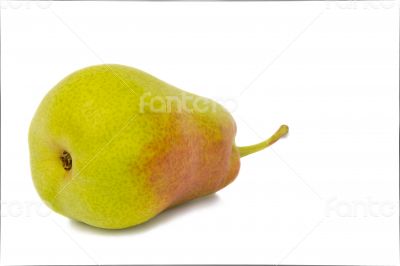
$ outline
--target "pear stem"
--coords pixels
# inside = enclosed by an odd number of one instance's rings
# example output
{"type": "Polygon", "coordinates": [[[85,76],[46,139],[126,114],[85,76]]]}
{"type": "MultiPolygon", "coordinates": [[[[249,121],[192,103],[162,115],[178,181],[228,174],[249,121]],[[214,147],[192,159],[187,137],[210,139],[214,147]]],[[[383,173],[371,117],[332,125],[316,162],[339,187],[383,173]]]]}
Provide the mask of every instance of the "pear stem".
{"type": "Polygon", "coordinates": [[[280,127],[271,137],[264,141],[257,144],[248,146],[238,147],[240,157],[243,157],[266,148],[274,143],[282,137],[288,133],[288,129],[289,129],[287,125],[281,125],[280,127]]]}

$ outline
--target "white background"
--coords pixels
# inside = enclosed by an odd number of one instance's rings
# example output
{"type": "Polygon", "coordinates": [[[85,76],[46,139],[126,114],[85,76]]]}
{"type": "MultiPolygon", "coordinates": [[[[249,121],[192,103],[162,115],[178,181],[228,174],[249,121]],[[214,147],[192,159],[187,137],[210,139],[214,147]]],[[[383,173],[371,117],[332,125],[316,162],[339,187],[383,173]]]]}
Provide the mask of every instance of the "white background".
{"type": "Polygon", "coordinates": [[[204,2],[77,2],[64,3],[50,2],[2,2],[1,13],[1,171],[2,220],[1,229],[1,264],[189,263],[352,264],[398,264],[399,252],[398,173],[399,169],[398,64],[398,4],[394,2],[204,2]],[[31,182],[27,140],[28,127],[35,110],[48,90],[70,72],[86,66],[105,62],[130,65],[144,70],[180,88],[215,99],[230,109],[238,124],[237,145],[253,144],[271,135],[282,122],[290,126],[290,135],[267,150],[244,158],[238,179],[214,196],[194,201],[166,212],[147,223],[127,230],[107,231],[79,224],[52,212],[42,204],[31,182]]]}

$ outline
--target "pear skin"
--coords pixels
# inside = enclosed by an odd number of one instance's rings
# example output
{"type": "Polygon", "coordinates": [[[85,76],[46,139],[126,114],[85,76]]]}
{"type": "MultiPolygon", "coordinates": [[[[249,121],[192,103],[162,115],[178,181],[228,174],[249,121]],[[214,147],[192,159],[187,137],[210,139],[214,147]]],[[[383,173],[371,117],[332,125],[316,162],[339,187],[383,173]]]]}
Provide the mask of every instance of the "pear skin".
{"type": "Polygon", "coordinates": [[[40,104],[32,120],[29,131],[29,144],[32,179],[40,197],[53,210],[65,216],[96,227],[111,229],[117,229],[129,227],[145,222],[165,210],[175,205],[216,192],[231,183],[238,175],[241,157],[266,148],[288,132],[288,127],[284,125],[269,139],[258,144],[244,147],[236,147],[235,142],[236,126],[233,118],[222,106],[211,100],[181,90],[137,69],[125,66],[108,64],[89,67],[75,72],[63,79],[47,94],[40,104]]]}

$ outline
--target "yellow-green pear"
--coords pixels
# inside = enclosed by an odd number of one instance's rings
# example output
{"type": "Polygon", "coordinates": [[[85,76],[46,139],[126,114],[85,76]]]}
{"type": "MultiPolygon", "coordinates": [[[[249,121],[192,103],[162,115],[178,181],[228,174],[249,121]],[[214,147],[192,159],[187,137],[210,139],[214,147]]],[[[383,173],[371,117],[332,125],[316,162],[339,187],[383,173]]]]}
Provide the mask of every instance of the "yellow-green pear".
{"type": "Polygon", "coordinates": [[[114,229],[130,227],[144,222],[170,207],[218,191],[234,180],[239,170],[241,157],[265,148],[287,133],[288,127],[284,125],[269,139],[261,143],[245,147],[237,147],[234,140],[236,128],[233,118],[222,106],[211,100],[181,90],[137,69],[125,66],[109,64],[89,67],[73,73],[62,80],[47,94],[36,111],[29,129],[29,141],[31,169],[34,184],[40,196],[51,209],[63,215],[96,227],[114,229]]]}

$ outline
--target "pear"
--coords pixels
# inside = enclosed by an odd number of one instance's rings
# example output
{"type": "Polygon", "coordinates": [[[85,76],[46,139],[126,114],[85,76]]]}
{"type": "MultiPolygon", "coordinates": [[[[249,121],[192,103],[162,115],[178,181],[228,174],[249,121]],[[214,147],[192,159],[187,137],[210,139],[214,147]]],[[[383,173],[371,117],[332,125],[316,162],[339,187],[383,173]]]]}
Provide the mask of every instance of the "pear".
{"type": "Polygon", "coordinates": [[[252,146],[237,147],[234,141],[236,126],[233,118],[222,106],[211,100],[181,90],[137,69],[121,65],[107,64],[85,68],[69,75],[56,85],[43,99],[32,120],[29,131],[29,142],[31,171],[34,185],[41,199],[54,211],[68,217],[96,227],[111,229],[127,228],[147,221],[161,212],[175,205],[216,192],[231,183],[239,173],[240,158],[269,146],[289,131],[285,124],[268,140],[252,146]]]}

